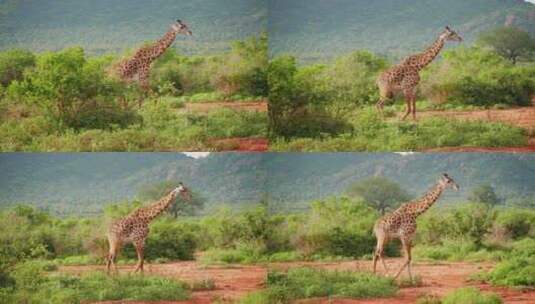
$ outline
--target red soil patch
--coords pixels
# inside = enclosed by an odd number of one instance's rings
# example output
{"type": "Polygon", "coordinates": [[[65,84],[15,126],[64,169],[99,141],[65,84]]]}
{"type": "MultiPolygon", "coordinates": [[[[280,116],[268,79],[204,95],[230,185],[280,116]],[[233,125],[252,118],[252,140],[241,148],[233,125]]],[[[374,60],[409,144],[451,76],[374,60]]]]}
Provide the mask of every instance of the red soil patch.
{"type": "MultiPolygon", "coordinates": [[[[468,286],[473,286],[485,291],[496,292],[504,299],[504,303],[525,304],[534,303],[535,291],[523,291],[505,288],[497,288],[486,284],[467,282],[470,275],[480,271],[492,269],[492,264],[486,263],[452,263],[448,262],[439,264],[425,263],[414,263],[413,273],[421,277],[423,286],[417,287],[401,288],[396,296],[392,298],[355,300],[351,299],[328,299],[324,298],[303,300],[296,302],[309,304],[324,303],[390,304],[404,304],[415,303],[416,299],[423,295],[433,295],[442,296],[457,288],[468,286]]],[[[195,262],[178,262],[174,263],[147,265],[146,273],[150,275],[160,275],[185,281],[192,282],[209,279],[213,280],[216,286],[215,290],[193,292],[191,300],[174,302],[164,301],[149,303],[200,304],[211,303],[218,301],[230,303],[244,296],[248,293],[263,288],[264,281],[268,267],[236,265],[203,267],[195,262]]],[[[370,271],[371,267],[371,261],[349,261],[336,263],[304,262],[270,264],[269,267],[277,269],[285,269],[304,266],[329,269],[370,271]]],[[[58,271],[77,274],[88,271],[100,270],[104,272],[104,266],[63,266],[58,271]]],[[[387,263],[390,270],[390,276],[401,264],[401,259],[389,259],[387,263]]],[[[101,303],[134,303],[141,304],[150,302],[130,301],[113,301],[101,303]]],[[[121,266],[119,272],[133,271],[133,266],[121,266]]]]}
{"type": "Polygon", "coordinates": [[[259,112],[267,112],[267,101],[262,101],[260,102],[222,102],[190,103],[186,103],[184,108],[180,109],[181,110],[183,109],[187,111],[196,112],[206,113],[214,110],[224,108],[236,110],[250,111],[259,112]]]}
{"type": "Polygon", "coordinates": [[[228,138],[216,139],[212,140],[211,144],[219,151],[230,151],[259,152],[268,151],[269,142],[267,138],[241,138],[235,137],[237,138],[228,138]]]}

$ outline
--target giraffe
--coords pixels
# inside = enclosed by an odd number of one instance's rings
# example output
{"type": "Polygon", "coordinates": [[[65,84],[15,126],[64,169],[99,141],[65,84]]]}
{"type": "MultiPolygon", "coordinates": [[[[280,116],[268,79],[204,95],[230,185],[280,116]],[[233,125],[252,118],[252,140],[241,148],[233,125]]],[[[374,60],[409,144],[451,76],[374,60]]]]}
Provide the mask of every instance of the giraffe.
{"type": "Polygon", "coordinates": [[[175,200],[178,195],[186,201],[190,201],[191,197],[190,191],[180,182],[177,188],[171,191],[158,201],[148,206],[139,208],[135,210],[125,217],[113,223],[110,227],[107,235],[109,244],[109,253],[107,259],[107,272],[109,273],[111,265],[117,270],[115,263],[116,258],[121,246],[128,242],[132,242],[137,252],[138,260],[134,272],[140,271],[143,272],[144,256],[144,244],[149,232],[149,223],[168,208],[175,200]]]}
{"type": "Polygon", "coordinates": [[[406,101],[406,111],[403,120],[411,113],[414,120],[416,120],[416,99],[415,90],[420,80],[419,72],[436,58],[444,46],[446,41],[454,41],[461,42],[463,38],[447,26],[444,31],[440,34],[436,41],[432,45],[422,52],[405,58],[402,62],[388,69],[380,74],[376,82],[379,89],[380,98],[376,105],[377,109],[382,116],[385,101],[392,98],[397,91],[402,91],[406,101]]]}
{"type": "Polygon", "coordinates": [[[150,91],[149,80],[150,72],[152,63],[162,55],[173,43],[176,38],[177,34],[183,34],[189,36],[193,35],[188,26],[180,20],[178,20],[171,25],[170,29],[166,32],[164,36],[154,43],[146,46],[144,46],[137,50],[133,56],[122,61],[114,67],[113,71],[123,82],[128,83],[132,82],[137,74],[139,84],[144,93],[148,93],[150,91]]]}
{"type": "Polygon", "coordinates": [[[401,242],[404,253],[405,259],[404,263],[396,274],[394,278],[397,278],[404,268],[407,267],[409,276],[412,282],[411,265],[411,244],[417,228],[416,222],[416,218],[427,210],[437,201],[444,190],[450,187],[456,191],[460,188],[451,177],[444,173],[434,187],[430,190],[421,198],[403,204],[393,212],[384,216],[377,221],[374,227],[374,233],[377,239],[377,243],[373,258],[373,271],[375,274],[377,260],[380,259],[386,272],[388,272],[383,256],[385,246],[389,240],[399,238],[401,242]]]}

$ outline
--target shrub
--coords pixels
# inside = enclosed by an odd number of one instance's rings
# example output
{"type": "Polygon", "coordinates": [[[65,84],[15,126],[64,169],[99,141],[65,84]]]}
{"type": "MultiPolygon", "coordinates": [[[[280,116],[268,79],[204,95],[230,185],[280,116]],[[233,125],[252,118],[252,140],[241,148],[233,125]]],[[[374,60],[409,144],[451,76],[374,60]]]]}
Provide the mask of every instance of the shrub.
{"type": "Polygon", "coordinates": [[[346,198],[334,199],[323,202],[316,202],[312,204],[312,208],[310,212],[293,235],[293,246],[307,256],[311,256],[315,254],[340,256],[359,257],[373,252],[375,241],[372,231],[373,226],[377,216],[376,212],[362,202],[356,201],[352,201],[346,198]],[[359,218],[359,221],[355,221],[354,218],[359,218]]]}
{"type": "Polygon", "coordinates": [[[535,286],[535,240],[531,239],[526,239],[514,243],[513,248],[507,259],[497,264],[493,270],[488,274],[487,279],[492,283],[496,285],[511,286],[523,287],[530,286],[535,286]]]}
{"type": "Polygon", "coordinates": [[[86,60],[83,50],[79,48],[72,48],[56,53],[47,53],[39,56],[35,68],[21,81],[15,81],[8,87],[8,97],[13,100],[23,100],[27,103],[35,104],[41,107],[44,114],[55,121],[59,127],[71,127],[76,129],[87,128],[105,128],[113,124],[126,126],[135,120],[135,114],[128,112],[123,112],[115,102],[114,98],[123,91],[123,87],[115,81],[105,76],[105,68],[112,58],[106,57],[86,60]]]}
{"type": "Polygon", "coordinates": [[[448,294],[443,298],[442,303],[445,304],[499,304],[504,303],[499,296],[493,293],[481,293],[477,288],[471,287],[467,287],[458,289],[448,294]]]}
{"type": "Polygon", "coordinates": [[[124,300],[152,301],[161,300],[184,300],[189,298],[189,293],[187,289],[187,284],[181,282],[163,278],[147,276],[123,275],[111,277],[103,273],[93,273],[82,275],[81,277],[65,276],[56,276],[46,277],[33,270],[31,275],[35,278],[30,282],[32,285],[22,285],[15,290],[14,297],[20,303],[61,303],[77,303],[91,301],[124,300]]]}
{"type": "Polygon", "coordinates": [[[9,51],[0,52],[0,87],[6,87],[15,80],[21,80],[24,72],[35,65],[35,57],[30,51],[18,49],[8,50],[9,51]]]}
{"type": "Polygon", "coordinates": [[[526,209],[505,209],[500,211],[497,215],[494,227],[497,233],[501,234],[501,237],[511,238],[514,239],[518,239],[529,236],[531,237],[535,237],[535,211],[526,209]]]}
{"type": "Polygon", "coordinates": [[[534,76],[535,70],[531,67],[517,67],[511,64],[494,52],[476,47],[469,48],[458,48],[444,52],[444,60],[430,68],[424,75],[423,88],[424,95],[438,103],[447,102],[459,102],[463,104],[488,107],[499,104],[525,106],[530,104],[530,95],[535,88],[534,76]]]}
{"type": "Polygon", "coordinates": [[[372,274],[346,271],[333,271],[305,268],[291,268],[287,273],[272,271],[268,273],[267,280],[268,297],[277,301],[284,303],[290,300],[315,297],[336,296],[355,298],[386,297],[393,296],[396,292],[396,287],[392,279],[376,276],[372,274]]]}
{"type": "Polygon", "coordinates": [[[423,119],[417,124],[406,122],[388,123],[380,119],[377,113],[370,107],[360,111],[354,115],[351,122],[353,131],[332,136],[325,136],[321,138],[303,138],[289,139],[277,138],[271,142],[270,149],[277,151],[394,151],[417,150],[449,146],[473,146],[492,147],[525,145],[527,141],[526,131],[520,128],[500,123],[477,121],[465,121],[443,118],[429,118],[423,119]]]}

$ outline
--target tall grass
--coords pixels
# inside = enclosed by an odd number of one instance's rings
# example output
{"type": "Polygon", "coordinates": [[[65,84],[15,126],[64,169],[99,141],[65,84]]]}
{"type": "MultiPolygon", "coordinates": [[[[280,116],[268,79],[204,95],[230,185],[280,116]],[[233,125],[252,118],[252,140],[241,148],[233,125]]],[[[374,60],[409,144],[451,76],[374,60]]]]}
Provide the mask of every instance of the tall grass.
{"type": "Polygon", "coordinates": [[[100,272],[88,273],[81,276],[61,275],[46,275],[43,263],[33,261],[17,265],[12,274],[14,287],[0,288],[0,294],[4,293],[9,299],[7,303],[76,303],[113,300],[137,300],[142,301],[165,300],[185,300],[189,298],[188,285],[182,282],[159,277],[132,275],[122,275],[110,276],[100,272]]]}
{"type": "Polygon", "coordinates": [[[442,147],[455,146],[479,146],[484,147],[521,146],[527,143],[527,132],[520,128],[500,123],[480,121],[466,121],[444,118],[425,118],[416,123],[408,121],[385,122],[370,107],[355,114],[351,121],[352,131],[334,135],[285,139],[281,138],[276,138],[271,145],[271,149],[277,151],[402,151],[419,150],[442,147]]]}
{"type": "Polygon", "coordinates": [[[377,276],[367,273],[344,271],[335,271],[307,268],[293,268],[286,272],[272,271],[268,273],[266,284],[267,288],[264,290],[247,296],[241,303],[288,303],[293,300],[316,297],[374,298],[379,297],[388,297],[392,296],[396,293],[397,289],[392,279],[377,276]]]}

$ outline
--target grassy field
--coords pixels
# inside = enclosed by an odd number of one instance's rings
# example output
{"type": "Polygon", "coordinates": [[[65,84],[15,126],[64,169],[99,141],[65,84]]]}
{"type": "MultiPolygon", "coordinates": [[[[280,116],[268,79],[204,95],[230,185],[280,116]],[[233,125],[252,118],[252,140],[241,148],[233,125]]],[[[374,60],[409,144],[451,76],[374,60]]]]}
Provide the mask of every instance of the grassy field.
{"type": "MultiPolygon", "coordinates": [[[[466,263],[458,269],[465,272],[452,282],[483,282],[484,286],[502,286],[508,288],[532,288],[535,283],[534,270],[535,242],[533,234],[535,214],[531,209],[496,207],[472,203],[457,204],[453,207],[432,210],[420,219],[414,250],[416,282],[396,281],[381,274],[371,275],[369,268],[375,240],[371,230],[379,214],[362,201],[337,199],[313,204],[309,211],[291,214],[269,213],[265,207],[257,207],[235,213],[219,213],[198,217],[176,219],[165,216],[153,223],[145,254],[149,264],[149,276],[123,275],[109,277],[101,273],[106,253],[105,224],[129,210],[111,209],[102,217],[61,219],[31,208],[19,207],[1,212],[0,240],[2,247],[0,294],[8,300],[39,303],[39,299],[48,298],[54,303],[123,299],[152,300],[184,300],[197,290],[221,290],[222,278],[226,277],[241,288],[252,285],[257,291],[244,297],[244,292],[227,296],[245,303],[286,303],[298,299],[323,297],[363,298],[400,297],[406,288],[421,288],[422,283],[447,270],[439,270],[441,263],[466,263]],[[181,265],[172,261],[198,259],[181,265]],[[268,271],[266,281],[262,281],[264,271],[268,271]]],[[[443,298],[444,303],[466,303],[461,299],[479,297],[478,284],[471,283],[476,289],[459,290],[443,298]]],[[[119,265],[121,273],[132,268],[136,258],[134,249],[129,244],[122,252],[119,265]]],[[[387,262],[396,269],[402,261],[390,258],[400,256],[398,243],[394,242],[387,247],[387,262]]],[[[501,303],[497,296],[491,295],[486,303],[501,303]]],[[[453,283],[448,290],[458,286],[453,283]]]]}

